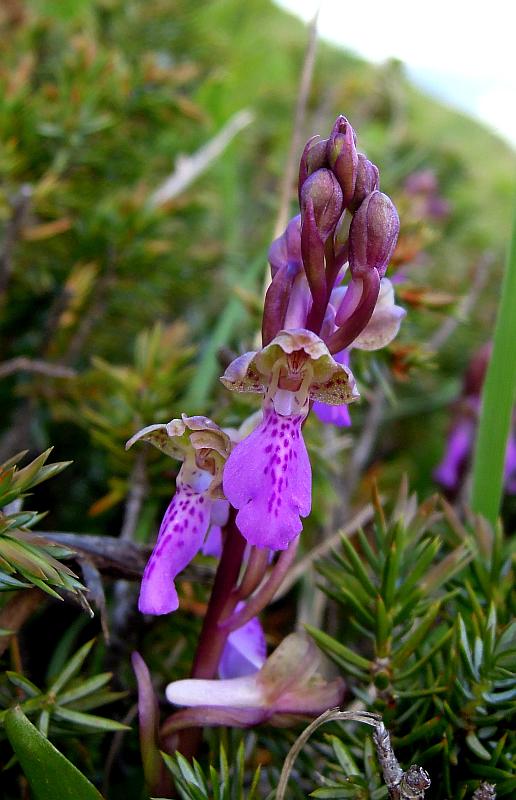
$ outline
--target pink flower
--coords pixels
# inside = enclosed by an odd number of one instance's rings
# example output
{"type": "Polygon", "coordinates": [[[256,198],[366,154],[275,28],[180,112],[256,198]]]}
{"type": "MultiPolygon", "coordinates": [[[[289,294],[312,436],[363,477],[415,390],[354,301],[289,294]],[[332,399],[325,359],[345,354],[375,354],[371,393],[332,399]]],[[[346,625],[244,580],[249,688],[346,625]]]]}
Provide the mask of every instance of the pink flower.
{"type": "Polygon", "coordinates": [[[297,715],[316,716],[341,702],[344,690],[344,682],[340,677],[328,683],[321,673],[321,656],[314,644],[306,635],[294,633],[286,638],[258,670],[246,675],[220,680],[187,679],[170,683],[166,691],[167,699],[173,704],[188,707],[172,716],[167,726],[167,735],[182,728],[203,725],[246,727],[266,722],[275,725],[290,725],[297,715]]]}
{"type": "Polygon", "coordinates": [[[222,469],[231,448],[230,437],[206,417],[188,417],[183,414],[181,419],[175,419],[167,424],[153,425],[143,429],[129,440],[127,447],[139,440],[147,441],[172,457],[183,462],[176,480],[176,491],[166,511],[160,527],[156,544],[144,572],[140,591],[139,608],[142,613],[160,615],[175,611],[180,603],[174,584],[175,577],[185,568],[201,549],[211,523],[220,531],[220,525],[227,514],[227,503],[223,498],[221,489],[222,469]]]}
{"type": "Polygon", "coordinates": [[[221,379],[225,386],[233,391],[265,393],[262,422],[248,437],[236,445],[225,466],[223,480],[224,494],[231,504],[239,510],[236,521],[241,532],[250,544],[282,551],[302,530],[301,518],[309,515],[311,506],[311,469],[301,429],[309,410],[310,400],[318,399],[338,405],[351,402],[358,398],[353,376],[349,370],[334,359],[321,339],[311,331],[296,329],[281,332],[261,351],[247,353],[234,361],[221,379]]]}

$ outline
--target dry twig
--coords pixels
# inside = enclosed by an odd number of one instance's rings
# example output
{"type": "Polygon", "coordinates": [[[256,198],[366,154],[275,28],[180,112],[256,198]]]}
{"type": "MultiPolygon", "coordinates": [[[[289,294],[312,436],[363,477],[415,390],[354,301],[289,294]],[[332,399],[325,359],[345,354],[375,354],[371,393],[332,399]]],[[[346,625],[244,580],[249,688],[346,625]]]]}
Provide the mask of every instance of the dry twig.
{"type": "Polygon", "coordinates": [[[151,207],[160,207],[178,196],[204,172],[208,169],[227,147],[236,135],[254,121],[254,114],[249,109],[243,109],[235,114],[224,126],[215,137],[210,140],[197,151],[190,155],[182,155],[178,157],[174,171],[150,196],[148,203],[151,207]]]}

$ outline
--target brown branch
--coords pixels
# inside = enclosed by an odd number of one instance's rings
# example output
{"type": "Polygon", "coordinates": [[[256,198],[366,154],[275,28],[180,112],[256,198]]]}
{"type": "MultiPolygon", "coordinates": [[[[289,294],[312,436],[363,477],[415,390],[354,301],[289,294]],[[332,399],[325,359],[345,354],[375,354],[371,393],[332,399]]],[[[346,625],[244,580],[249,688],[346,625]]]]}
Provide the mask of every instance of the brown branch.
{"type": "Polygon", "coordinates": [[[130,487],[129,493],[126,501],[122,526],[120,534],[120,539],[124,541],[133,541],[135,534],[142,507],[148,489],[146,463],[147,454],[146,449],[142,448],[138,450],[129,479],[130,487]]]}
{"type": "Polygon", "coordinates": [[[220,131],[197,151],[190,155],[182,155],[177,160],[175,170],[158,188],[150,197],[147,204],[152,207],[161,207],[179,195],[216,161],[237,134],[252,123],[254,119],[253,113],[247,109],[243,109],[232,116],[220,131]]]}
{"type": "Polygon", "coordinates": [[[3,240],[3,244],[0,254],[0,295],[4,294],[8,287],[14,266],[14,250],[19,239],[26,220],[32,195],[32,187],[28,184],[23,184],[11,201],[12,214],[10,219],[6,226],[3,240]]]}
{"type": "Polygon", "coordinates": [[[0,628],[8,630],[10,633],[4,636],[0,636],[0,656],[5,651],[9,644],[11,635],[16,635],[24,624],[33,613],[48,597],[43,591],[34,588],[30,590],[23,590],[15,594],[0,611],[0,628]]]}
{"type": "Polygon", "coordinates": [[[494,255],[490,252],[485,252],[480,258],[477,264],[471,285],[469,290],[463,297],[457,308],[457,313],[453,316],[447,316],[443,323],[434,334],[429,343],[429,348],[434,351],[440,350],[452,335],[461,323],[467,320],[486,284],[494,261],[494,255]]]}
{"type": "MultiPolygon", "coordinates": [[[[70,551],[69,559],[75,559],[79,561],[84,558],[97,568],[100,573],[116,578],[124,578],[130,580],[140,580],[143,574],[144,569],[152,551],[152,546],[123,541],[118,537],[70,532],[37,531],[35,535],[52,543],[59,544],[70,551]]],[[[191,564],[181,573],[180,580],[198,582],[209,582],[213,577],[213,569],[209,567],[191,564]]],[[[66,560],[65,556],[60,556],[60,560],[66,560]]]]}
{"type": "Polygon", "coordinates": [[[77,373],[74,369],[57,364],[53,364],[39,359],[33,359],[23,356],[19,356],[0,363],[0,379],[19,372],[26,372],[44,375],[49,377],[58,378],[72,378],[76,377],[77,373]]]}
{"type": "Polygon", "coordinates": [[[309,26],[308,33],[308,38],[300,80],[295,111],[293,131],[284,174],[280,190],[280,201],[273,239],[281,234],[286,226],[289,215],[289,210],[299,153],[301,147],[303,126],[314,69],[317,38],[317,29],[318,11],[309,26]]]}

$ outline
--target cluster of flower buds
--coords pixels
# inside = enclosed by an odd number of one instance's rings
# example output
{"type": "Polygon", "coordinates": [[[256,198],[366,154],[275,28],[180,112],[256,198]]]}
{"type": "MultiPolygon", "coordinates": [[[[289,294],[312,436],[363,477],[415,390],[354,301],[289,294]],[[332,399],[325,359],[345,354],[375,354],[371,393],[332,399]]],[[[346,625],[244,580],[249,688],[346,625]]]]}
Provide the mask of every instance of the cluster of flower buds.
{"type": "Polygon", "coordinates": [[[380,286],[396,244],[399,230],[399,219],[395,207],[388,196],[379,191],[379,170],[362,154],[357,152],[355,133],[347,120],[341,116],[336,121],[328,140],[315,136],[309,140],[302,154],[299,173],[299,192],[300,214],[290,221],[284,234],[272,244],[269,254],[272,278],[265,302],[262,333],[264,345],[268,344],[281,329],[306,328],[321,336],[332,355],[351,345],[365,328],[374,311],[380,290],[380,286]],[[345,292],[332,296],[335,288],[342,285],[348,264],[350,279],[345,292]]]}
{"type": "MultiPolygon", "coordinates": [[[[472,455],[480,412],[482,388],[493,345],[488,343],[476,352],[471,360],[464,377],[461,397],[456,401],[445,453],[442,460],[434,472],[434,478],[450,496],[457,496],[466,481],[472,455]]],[[[507,445],[505,459],[505,489],[508,494],[516,494],[516,412],[515,412],[511,431],[507,445]]]]}

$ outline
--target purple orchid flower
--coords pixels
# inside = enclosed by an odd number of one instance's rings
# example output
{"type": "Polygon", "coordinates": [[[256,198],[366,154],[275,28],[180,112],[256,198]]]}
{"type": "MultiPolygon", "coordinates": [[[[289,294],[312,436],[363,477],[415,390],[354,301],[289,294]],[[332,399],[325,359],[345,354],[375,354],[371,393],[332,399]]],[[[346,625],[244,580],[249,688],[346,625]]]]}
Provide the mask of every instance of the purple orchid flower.
{"type": "Polygon", "coordinates": [[[153,425],[143,429],[129,440],[127,447],[140,440],[148,441],[168,455],[183,462],[176,480],[176,491],[166,511],[160,527],[155,547],[145,569],[140,590],[139,609],[142,613],[158,615],[170,613],[178,608],[179,602],[174,583],[175,577],[185,568],[201,549],[211,524],[214,526],[213,538],[227,514],[228,505],[222,495],[221,486],[222,469],[231,449],[231,442],[228,435],[206,417],[188,417],[183,414],[181,419],[175,419],[167,424],[153,425]]]}
{"type": "Polygon", "coordinates": [[[297,716],[315,716],[343,701],[344,683],[340,677],[328,683],[321,673],[321,656],[314,644],[307,636],[300,634],[290,634],[278,647],[259,669],[242,676],[219,680],[188,679],[170,683],[166,691],[167,699],[173,704],[188,707],[172,715],[167,726],[166,735],[186,727],[203,725],[247,727],[267,722],[279,726],[290,725],[297,716]]]}
{"type": "Polygon", "coordinates": [[[239,512],[236,521],[241,532],[250,544],[275,550],[286,549],[291,541],[298,536],[302,528],[301,518],[309,514],[311,506],[311,469],[302,434],[301,427],[308,413],[310,399],[318,399],[339,405],[357,400],[358,396],[353,376],[347,368],[334,360],[322,340],[309,330],[280,331],[271,343],[258,352],[250,352],[238,358],[229,366],[221,380],[228,389],[239,392],[265,393],[262,422],[248,437],[236,445],[225,466],[223,480],[224,495],[239,512]]]}
{"type": "MultiPolygon", "coordinates": [[[[479,401],[473,402],[470,397],[470,402],[464,401],[460,404],[449,434],[445,452],[441,461],[434,471],[433,476],[445,491],[452,495],[458,494],[466,476],[474,447],[479,411],[479,401]]],[[[504,470],[504,482],[506,494],[516,494],[516,417],[507,443],[504,470]]]]}

